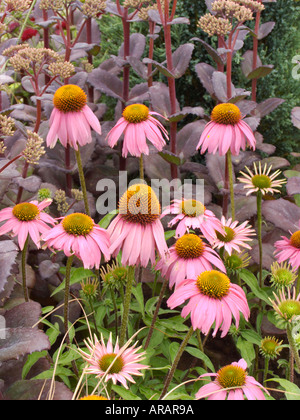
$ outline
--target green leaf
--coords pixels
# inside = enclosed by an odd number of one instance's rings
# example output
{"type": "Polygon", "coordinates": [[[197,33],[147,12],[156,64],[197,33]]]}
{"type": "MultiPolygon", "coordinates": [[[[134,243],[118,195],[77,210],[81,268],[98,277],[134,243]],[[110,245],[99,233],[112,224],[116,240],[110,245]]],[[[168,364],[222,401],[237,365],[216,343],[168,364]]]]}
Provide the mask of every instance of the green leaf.
{"type": "Polygon", "coordinates": [[[268,379],[279,383],[286,392],[286,396],[287,400],[300,400],[300,390],[298,386],[291,382],[285,379],[281,378],[271,378],[273,379],[268,379]]]}
{"type": "Polygon", "coordinates": [[[267,293],[262,290],[259,286],[257,278],[249,271],[245,269],[241,269],[243,270],[240,270],[240,276],[243,281],[249,286],[251,290],[258,298],[262,300],[268,304],[270,304],[270,301],[268,296],[267,293]]]}
{"type": "Polygon", "coordinates": [[[171,231],[166,231],[165,234],[165,240],[167,241],[175,236],[176,230],[169,230],[171,231]]]}
{"type": "Polygon", "coordinates": [[[116,209],[107,214],[99,221],[98,225],[102,228],[107,229],[112,219],[117,215],[119,211],[116,209]]]}
{"type": "Polygon", "coordinates": [[[214,366],[209,357],[200,350],[194,347],[187,346],[185,350],[190,354],[195,357],[204,362],[207,368],[211,370],[211,372],[215,372],[214,366]]]}
{"type": "Polygon", "coordinates": [[[182,165],[185,162],[181,158],[170,152],[166,151],[162,152],[157,153],[163,158],[163,159],[169,163],[175,164],[178,166],[182,165]]]}
{"type": "Polygon", "coordinates": [[[142,399],[129,390],[125,389],[122,387],[117,385],[113,385],[112,388],[113,391],[116,392],[119,396],[125,400],[140,400],[142,399]]]}
{"type": "MultiPolygon", "coordinates": [[[[70,281],[70,286],[81,282],[82,280],[93,277],[97,277],[96,276],[92,271],[88,269],[84,269],[83,267],[78,267],[80,268],[72,268],[71,272],[70,281]]],[[[52,292],[51,297],[60,292],[64,290],[65,286],[65,280],[52,292]]]]}
{"type": "Polygon", "coordinates": [[[40,358],[46,357],[48,352],[45,349],[44,351],[38,352],[34,352],[31,354],[29,354],[25,363],[22,370],[22,379],[25,379],[31,368],[40,358]]]}
{"type": "Polygon", "coordinates": [[[258,333],[252,330],[242,330],[241,333],[242,337],[246,340],[250,342],[259,346],[260,346],[262,338],[258,333]]]}
{"type": "Polygon", "coordinates": [[[239,337],[237,341],[237,347],[239,350],[243,359],[246,361],[248,366],[252,366],[251,365],[256,356],[255,351],[253,344],[246,340],[241,337],[239,337]]]}
{"type": "Polygon", "coordinates": [[[173,363],[178,352],[179,347],[180,345],[179,343],[174,341],[174,343],[173,341],[169,347],[169,351],[172,364],[173,363]]]}
{"type": "Polygon", "coordinates": [[[145,312],[145,308],[143,292],[142,285],[140,282],[136,287],[132,289],[132,293],[135,297],[139,306],[140,310],[140,311],[143,315],[144,318],[145,312]]]}
{"type": "Polygon", "coordinates": [[[259,67],[258,67],[254,70],[250,72],[247,76],[247,78],[251,80],[254,79],[258,79],[267,76],[272,71],[274,66],[272,65],[263,65],[259,67]]]}

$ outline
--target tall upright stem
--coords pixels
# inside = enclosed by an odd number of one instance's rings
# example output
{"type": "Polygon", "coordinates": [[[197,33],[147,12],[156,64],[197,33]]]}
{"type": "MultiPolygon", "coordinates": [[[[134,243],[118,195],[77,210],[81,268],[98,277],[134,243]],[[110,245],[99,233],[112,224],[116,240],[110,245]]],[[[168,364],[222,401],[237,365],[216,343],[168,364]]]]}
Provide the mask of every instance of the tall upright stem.
{"type": "Polygon", "coordinates": [[[90,212],[87,194],[87,192],[85,178],[82,163],[80,151],[78,145],[78,150],[75,151],[77,163],[79,174],[80,182],[83,195],[85,210],[86,214],[89,216],[90,216],[90,212]]]}
{"type": "Polygon", "coordinates": [[[230,193],[231,205],[231,217],[234,222],[235,219],[235,209],[234,192],[233,175],[233,171],[232,158],[230,148],[227,153],[228,174],[229,180],[230,193]]]}
{"type": "Polygon", "coordinates": [[[295,362],[299,373],[300,371],[300,361],[299,352],[296,345],[292,332],[292,327],[288,325],[287,328],[287,335],[290,347],[290,350],[294,357],[295,362]]]}
{"type": "Polygon", "coordinates": [[[135,274],[135,267],[133,266],[129,266],[128,269],[128,275],[126,289],[123,305],[123,314],[120,332],[120,341],[119,339],[120,346],[124,346],[126,339],[126,335],[129,316],[130,308],[130,304],[132,291],[132,287],[134,282],[135,274]]]}
{"type": "Polygon", "coordinates": [[[194,332],[194,331],[193,327],[191,327],[187,334],[185,338],[182,342],[180,346],[177,354],[170,370],[167,376],[162,393],[161,392],[160,399],[161,399],[165,396],[168,390],[170,384],[174,375],[176,369],[183,353],[188,343],[194,332]]]}
{"type": "MultiPolygon", "coordinates": [[[[65,288],[64,309],[64,326],[65,334],[67,333],[69,326],[68,328],[69,316],[69,302],[70,282],[71,270],[74,257],[73,255],[68,258],[66,266],[65,284],[65,288]]],[[[69,343],[69,334],[67,334],[67,343],[69,343]]]]}
{"type": "MultiPolygon", "coordinates": [[[[255,70],[257,66],[258,50],[258,40],[257,36],[258,34],[260,21],[261,13],[259,10],[256,14],[255,23],[255,27],[254,31],[257,37],[253,37],[253,55],[252,66],[252,70],[255,70]]],[[[251,99],[252,101],[256,101],[257,83],[257,79],[252,79],[252,86],[251,99]]]]}
{"type": "Polygon", "coordinates": [[[262,192],[259,190],[257,193],[257,221],[258,227],[257,225],[258,234],[259,254],[259,279],[260,287],[263,287],[262,268],[263,247],[262,246],[262,192]]]}
{"type": "Polygon", "coordinates": [[[22,251],[22,261],[21,265],[22,269],[22,283],[25,301],[28,302],[29,302],[29,298],[27,286],[26,264],[27,252],[28,248],[29,236],[28,236],[25,242],[24,247],[22,251]]]}

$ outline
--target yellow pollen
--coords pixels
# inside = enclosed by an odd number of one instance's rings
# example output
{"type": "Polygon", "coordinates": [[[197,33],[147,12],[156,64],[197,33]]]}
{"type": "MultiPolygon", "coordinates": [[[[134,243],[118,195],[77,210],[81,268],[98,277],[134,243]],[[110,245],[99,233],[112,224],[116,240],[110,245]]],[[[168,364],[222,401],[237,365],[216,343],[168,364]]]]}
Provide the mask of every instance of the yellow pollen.
{"type": "Polygon", "coordinates": [[[148,107],[142,104],[135,104],[127,106],[124,110],[122,114],[126,121],[130,123],[139,123],[147,120],[149,115],[149,111],[148,107]]]}
{"type": "Polygon", "coordinates": [[[204,205],[200,202],[193,199],[189,199],[189,200],[182,201],[181,206],[181,211],[185,216],[190,217],[195,217],[202,216],[205,212],[206,209],[204,205]]]}
{"type": "Polygon", "coordinates": [[[92,231],[94,224],[93,220],[88,216],[84,214],[80,213],[75,213],[65,217],[62,222],[62,225],[65,231],[70,234],[76,236],[86,236],[92,231]]]}
{"type": "Polygon", "coordinates": [[[212,270],[210,271],[206,271],[202,273],[198,276],[196,284],[199,290],[202,294],[210,297],[216,299],[220,299],[227,295],[229,291],[230,287],[230,281],[227,275],[216,270],[212,270]]]}
{"type": "Polygon", "coordinates": [[[13,214],[18,220],[23,221],[31,221],[36,219],[40,212],[37,206],[31,203],[20,203],[22,204],[17,204],[13,209],[13,214]]]}
{"type": "Polygon", "coordinates": [[[60,111],[65,113],[70,112],[77,112],[81,111],[87,102],[87,98],[85,93],[79,86],[68,84],[70,85],[65,85],[58,88],[54,95],[53,102],[55,107],[60,111]]]}
{"type": "Polygon", "coordinates": [[[291,240],[291,245],[295,247],[296,248],[300,249],[300,230],[296,232],[291,236],[290,242],[291,240]]]}
{"type": "Polygon", "coordinates": [[[205,249],[205,246],[202,240],[197,235],[193,234],[186,234],[177,240],[177,241],[175,245],[175,249],[177,254],[180,258],[187,259],[192,259],[199,258],[203,253],[205,249]]]}
{"type": "Polygon", "coordinates": [[[99,361],[99,365],[100,369],[104,372],[108,371],[108,373],[112,374],[116,374],[120,372],[122,369],[124,365],[124,363],[121,357],[116,358],[117,354],[113,353],[109,354],[107,354],[102,356],[101,360],[99,361]]]}
{"type": "Polygon", "coordinates": [[[236,105],[229,103],[225,103],[217,105],[213,108],[211,115],[211,119],[215,122],[221,124],[230,125],[234,125],[238,123],[242,118],[242,116],[240,110],[236,105]]]}
{"type": "Polygon", "coordinates": [[[231,365],[227,365],[219,370],[217,374],[217,379],[221,387],[224,388],[242,387],[245,385],[247,374],[245,370],[239,366],[231,365]]]}
{"type": "Polygon", "coordinates": [[[141,225],[151,224],[158,219],[159,219],[161,211],[161,207],[156,195],[152,189],[152,188],[147,185],[143,184],[135,184],[129,188],[121,198],[119,204],[119,213],[122,218],[129,222],[143,224],[141,225]]]}

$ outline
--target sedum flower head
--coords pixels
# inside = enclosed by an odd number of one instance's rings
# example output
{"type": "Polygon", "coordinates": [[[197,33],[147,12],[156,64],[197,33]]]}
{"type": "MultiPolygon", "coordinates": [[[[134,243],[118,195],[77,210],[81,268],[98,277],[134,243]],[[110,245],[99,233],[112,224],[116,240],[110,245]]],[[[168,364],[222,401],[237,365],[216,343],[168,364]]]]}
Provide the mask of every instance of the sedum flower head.
{"type": "Polygon", "coordinates": [[[0,114],[0,136],[2,137],[11,136],[14,134],[15,130],[15,124],[13,118],[3,115],[0,114]]]}
{"type": "Polygon", "coordinates": [[[106,1],[104,0],[85,0],[81,7],[83,14],[87,16],[88,17],[97,17],[100,13],[104,13],[104,12],[106,8],[106,1]]]}
{"type": "Polygon", "coordinates": [[[58,76],[64,79],[71,77],[74,72],[75,72],[75,68],[73,64],[69,62],[65,61],[60,61],[51,63],[48,67],[48,71],[54,76],[58,76]]]}
{"type": "Polygon", "coordinates": [[[45,154],[45,149],[42,145],[44,141],[38,134],[29,130],[27,130],[27,137],[28,135],[26,146],[22,153],[22,155],[25,159],[28,164],[37,165],[41,157],[45,154]]]}
{"type": "Polygon", "coordinates": [[[33,0],[6,0],[7,9],[10,11],[23,12],[29,9],[31,5],[32,1],[33,0]]]}
{"type": "Polygon", "coordinates": [[[199,27],[210,36],[218,35],[219,36],[225,36],[229,33],[230,33],[232,29],[232,25],[229,20],[230,19],[224,18],[219,18],[213,15],[208,13],[200,18],[198,24],[199,27]]]}

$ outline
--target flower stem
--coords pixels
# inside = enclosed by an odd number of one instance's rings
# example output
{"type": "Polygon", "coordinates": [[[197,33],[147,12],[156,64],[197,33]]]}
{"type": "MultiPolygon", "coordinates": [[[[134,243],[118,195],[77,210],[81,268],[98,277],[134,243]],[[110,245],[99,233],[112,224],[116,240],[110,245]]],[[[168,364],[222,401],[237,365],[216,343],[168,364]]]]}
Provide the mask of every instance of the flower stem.
{"type": "Polygon", "coordinates": [[[166,394],[173,377],[176,369],[183,353],[188,343],[194,332],[194,331],[193,327],[191,327],[181,345],[175,358],[171,368],[168,374],[161,394],[159,399],[162,399],[166,394]]]}
{"type": "Polygon", "coordinates": [[[265,359],[264,374],[263,383],[264,385],[267,379],[269,366],[269,359],[267,356],[265,359]]]}
{"type": "Polygon", "coordinates": [[[258,228],[257,226],[258,232],[259,253],[259,279],[260,287],[263,287],[262,270],[262,258],[263,254],[262,241],[262,192],[259,190],[257,193],[257,218],[258,228]]]}
{"type": "Polygon", "coordinates": [[[294,358],[298,371],[299,373],[300,371],[300,359],[298,350],[292,333],[292,329],[290,325],[288,325],[287,328],[287,335],[290,347],[290,350],[294,358]]]}
{"type": "Polygon", "coordinates": [[[235,210],[234,193],[233,174],[232,158],[230,148],[227,153],[227,160],[228,170],[229,184],[230,190],[231,210],[231,215],[233,222],[235,219],[235,210]]]}
{"type": "Polygon", "coordinates": [[[168,279],[166,277],[162,285],[159,297],[154,314],[152,320],[148,335],[144,346],[144,350],[146,350],[148,348],[153,332],[156,320],[157,320],[158,315],[164,295],[168,283],[168,279]]]}
{"type": "Polygon", "coordinates": [[[144,168],[143,155],[142,153],[139,159],[139,173],[140,173],[139,175],[141,180],[144,180],[144,168]]]}
{"type": "Polygon", "coordinates": [[[75,151],[77,163],[79,174],[80,182],[84,200],[85,211],[88,216],[90,216],[90,211],[88,202],[86,185],[85,180],[83,168],[82,163],[81,156],[79,148],[75,151]]]}
{"type": "Polygon", "coordinates": [[[121,322],[120,338],[119,342],[121,347],[125,344],[127,327],[129,315],[132,289],[133,284],[135,276],[135,267],[133,266],[129,266],[128,269],[128,275],[126,289],[123,306],[124,306],[123,313],[122,324],[121,322]]]}
{"type": "Polygon", "coordinates": [[[23,286],[24,296],[26,302],[29,302],[29,298],[27,286],[26,275],[26,262],[27,252],[28,248],[29,236],[28,236],[25,242],[24,247],[22,251],[22,282],[23,286]]]}
{"type": "Polygon", "coordinates": [[[297,296],[300,292],[300,266],[298,269],[298,274],[296,286],[296,294],[297,296]]]}
{"type": "MultiPolygon", "coordinates": [[[[74,255],[72,255],[68,258],[66,266],[65,285],[65,289],[64,310],[64,326],[65,332],[66,334],[68,330],[69,312],[69,300],[70,282],[71,270],[74,257],[74,255]]],[[[68,333],[66,339],[69,344],[69,335],[68,333]]]]}

